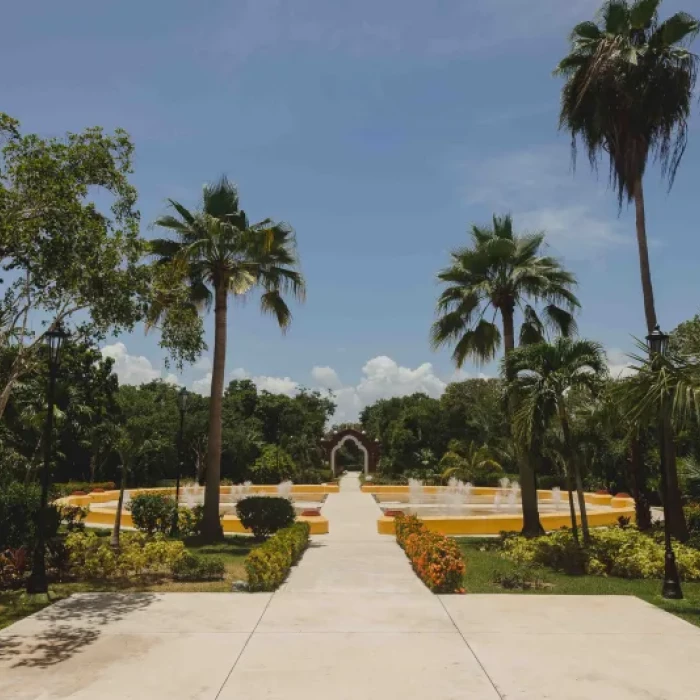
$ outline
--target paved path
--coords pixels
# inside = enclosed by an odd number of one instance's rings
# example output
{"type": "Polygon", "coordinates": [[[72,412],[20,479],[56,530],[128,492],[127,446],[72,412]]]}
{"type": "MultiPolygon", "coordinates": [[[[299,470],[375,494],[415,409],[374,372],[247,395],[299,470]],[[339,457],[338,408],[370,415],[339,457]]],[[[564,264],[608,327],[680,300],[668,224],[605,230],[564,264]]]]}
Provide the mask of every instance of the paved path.
{"type": "Polygon", "coordinates": [[[417,579],[394,540],[376,535],[377,506],[369,495],[362,494],[355,476],[344,478],[340,494],[329,496],[323,510],[330,520],[331,534],[317,537],[286,583],[276,594],[91,594],[75,596],[22,621],[0,633],[0,700],[158,700],[162,699],[233,700],[364,700],[375,697],[384,700],[610,699],[696,700],[700,695],[696,673],[700,650],[700,630],[635,598],[605,597],[497,595],[432,596],[417,579]]]}

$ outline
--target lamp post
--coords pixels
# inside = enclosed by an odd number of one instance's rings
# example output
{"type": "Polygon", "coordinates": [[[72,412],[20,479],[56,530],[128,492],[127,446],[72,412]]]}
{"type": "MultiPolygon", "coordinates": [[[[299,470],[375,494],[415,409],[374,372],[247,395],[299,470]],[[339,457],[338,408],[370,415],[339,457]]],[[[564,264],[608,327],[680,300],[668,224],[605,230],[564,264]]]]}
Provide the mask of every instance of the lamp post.
{"type": "Polygon", "coordinates": [[[175,508],[171,532],[172,536],[177,536],[179,532],[178,516],[179,504],[180,481],[182,468],[183,458],[184,423],[188,399],[188,393],[185,387],[182,387],[178,394],[178,405],[180,421],[179,423],[177,464],[175,508]]]}
{"type": "Polygon", "coordinates": [[[50,469],[56,380],[62,346],[68,335],[60,323],[56,323],[45,335],[46,342],[48,349],[49,371],[49,381],[47,393],[47,414],[45,424],[44,447],[44,460],[41,483],[41,495],[40,508],[37,519],[37,540],[33,560],[32,572],[27,582],[27,592],[32,593],[48,593],[48,586],[46,571],[45,553],[46,545],[45,539],[47,523],[48,497],[50,477],[50,469]]]}
{"type": "MultiPolygon", "coordinates": [[[[672,546],[669,519],[669,500],[667,452],[668,431],[669,427],[668,401],[664,400],[661,407],[661,413],[659,421],[659,442],[661,483],[663,495],[665,547],[665,563],[662,596],[668,599],[682,599],[683,595],[675,557],[672,546]]],[[[646,338],[652,362],[657,357],[665,357],[668,350],[669,336],[661,331],[658,324],[646,338]]]]}

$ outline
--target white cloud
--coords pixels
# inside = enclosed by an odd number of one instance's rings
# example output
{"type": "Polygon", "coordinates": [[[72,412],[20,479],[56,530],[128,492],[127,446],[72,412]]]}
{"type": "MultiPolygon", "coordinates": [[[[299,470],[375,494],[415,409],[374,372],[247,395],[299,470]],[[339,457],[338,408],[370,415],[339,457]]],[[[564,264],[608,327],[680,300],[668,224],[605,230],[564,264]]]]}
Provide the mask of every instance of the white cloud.
{"type": "Polygon", "coordinates": [[[326,366],[316,366],[312,368],[311,374],[315,381],[322,387],[327,389],[336,390],[341,388],[342,384],[336,372],[333,368],[326,366]]]}
{"type": "Polygon", "coordinates": [[[543,230],[547,235],[547,242],[559,252],[572,259],[585,259],[598,257],[610,248],[631,243],[631,236],[623,234],[619,220],[612,210],[615,204],[614,198],[601,183],[597,183],[583,168],[574,175],[571,168],[570,154],[567,148],[556,146],[542,146],[491,157],[479,162],[469,162],[464,165],[466,183],[465,200],[468,205],[483,205],[499,212],[512,212],[517,230],[543,230]],[[606,209],[611,212],[608,216],[603,213],[606,209]]]}
{"type": "Polygon", "coordinates": [[[104,346],[101,350],[102,356],[114,359],[114,371],[118,376],[120,383],[125,384],[137,385],[161,379],[168,383],[177,384],[179,379],[172,373],[163,376],[161,370],[155,368],[150,360],[144,356],[130,355],[125,344],[120,342],[104,346]]]}
{"type": "MultiPolygon", "coordinates": [[[[337,407],[333,422],[353,422],[357,420],[362,409],[380,399],[405,396],[420,392],[439,399],[449,382],[463,380],[472,376],[462,370],[455,372],[448,378],[443,378],[437,374],[432,364],[426,362],[414,368],[404,367],[388,356],[378,356],[371,359],[363,366],[361,379],[355,384],[344,384],[335,369],[329,366],[314,366],[310,372],[315,384],[310,388],[322,391],[331,391],[337,407]]],[[[253,376],[243,368],[236,368],[227,375],[227,380],[249,378],[256,384],[259,390],[293,397],[303,385],[291,378],[263,375],[253,376]]],[[[209,394],[212,374],[208,373],[191,384],[192,390],[205,396],[209,394]]],[[[490,378],[483,373],[479,373],[479,378],[490,378]]]]}
{"type": "Polygon", "coordinates": [[[611,377],[616,378],[622,378],[630,376],[636,373],[631,366],[631,361],[627,355],[623,350],[616,348],[611,348],[606,351],[608,367],[611,377]]]}

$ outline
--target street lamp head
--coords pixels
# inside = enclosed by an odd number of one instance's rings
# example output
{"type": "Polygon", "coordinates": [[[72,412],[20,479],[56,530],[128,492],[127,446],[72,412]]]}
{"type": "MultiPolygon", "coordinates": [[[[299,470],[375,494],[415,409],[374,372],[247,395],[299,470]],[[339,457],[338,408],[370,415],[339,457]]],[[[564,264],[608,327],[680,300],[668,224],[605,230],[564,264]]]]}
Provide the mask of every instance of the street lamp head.
{"type": "Polygon", "coordinates": [[[69,336],[60,322],[53,326],[45,335],[46,341],[49,351],[49,361],[51,366],[55,368],[58,367],[62,347],[65,341],[69,336]]]}
{"type": "Polygon", "coordinates": [[[662,332],[658,324],[657,324],[652,332],[648,335],[646,337],[647,344],[650,352],[653,355],[657,354],[662,356],[666,355],[668,348],[670,336],[662,332]]]}
{"type": "Polygon", "coordinates": [[[185,387],[182,387],[178,394],[178,406],[181,412],[185,412],[187,407],[188,397],[188,392],[185,387]]]}

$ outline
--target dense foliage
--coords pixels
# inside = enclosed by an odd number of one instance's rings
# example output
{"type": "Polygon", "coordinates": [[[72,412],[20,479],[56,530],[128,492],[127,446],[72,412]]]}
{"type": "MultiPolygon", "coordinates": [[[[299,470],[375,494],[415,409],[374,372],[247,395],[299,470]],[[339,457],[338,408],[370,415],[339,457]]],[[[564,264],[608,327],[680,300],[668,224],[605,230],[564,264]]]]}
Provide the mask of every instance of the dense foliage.
{"type": "Polygon", "coordinates": [[[279,531],[262,545],[251,552],[246,558],[244,564],[248,578],[248,586],[250,591],[272,591],[279,587],[285,580],[291,567],[300,557],[308,545],[310,526],[305,522],[299,522],[279,531]]]}
{"type": "Polygon", "coordinates": [[[163,534],[172,527],[177,506],[173,497],[157,493],[139,493],[130,500],[129,508],[134,526],[147,535],[151,536],[158,532],[163,534]]]}
{"type": "Polygon", "coordinates": [[[225,562],[219,557],[205,557],[199,556],[189,553],[185,553],[182,557],[178,558],[171,566],[171,570],[174,580],[179,581],[211,581],[223,579],[225,572],[225,562]]]}

